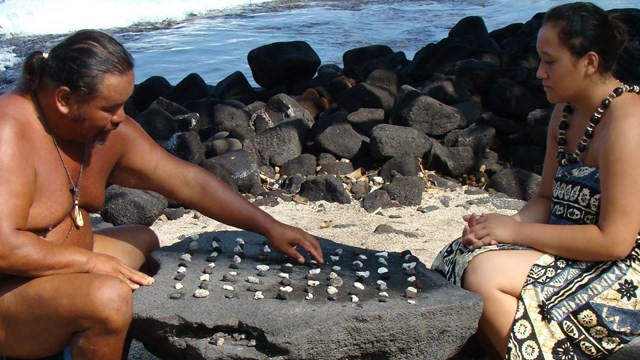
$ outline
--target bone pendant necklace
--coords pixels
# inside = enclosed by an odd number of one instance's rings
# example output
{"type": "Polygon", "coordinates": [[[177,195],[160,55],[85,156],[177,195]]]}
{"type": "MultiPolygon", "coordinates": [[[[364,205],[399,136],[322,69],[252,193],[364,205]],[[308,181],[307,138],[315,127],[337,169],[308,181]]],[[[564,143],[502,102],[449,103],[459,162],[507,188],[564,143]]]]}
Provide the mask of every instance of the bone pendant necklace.
{"type": "Polygon", "coordinates": [[[81,183],[84,164],[84,153],[83,153],[81,165],[77,181],[74,182],[66,164],[64,160],[56,139],[50,128],[48,123],[35,94],[33,94],[32,98],[39,117],[45,126],[51,137],[57,153],[67,176],[71,186],[69,190],[73,199],[73,207],[71,213],[73,221],[77,228],[84,226],[84,219],[79,207],[80,183],[81,183]]]}

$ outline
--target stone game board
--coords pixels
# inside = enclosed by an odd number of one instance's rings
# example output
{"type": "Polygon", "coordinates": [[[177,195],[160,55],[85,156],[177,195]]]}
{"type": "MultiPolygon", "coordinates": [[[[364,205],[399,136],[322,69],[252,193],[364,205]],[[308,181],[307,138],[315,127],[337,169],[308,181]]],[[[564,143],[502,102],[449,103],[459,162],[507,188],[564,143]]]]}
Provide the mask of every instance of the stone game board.
{"type": "Polygon", "coordinates": [[[141,288],[134,293],[134,319],[131,332],[152,354],[165,359],[445,359],[453,355],[475,331],[482,306],[479,296],[451,285],[438,274],[430,270],[409,252],[389,253],[346,246],[320,237],[326,264],[316,264],[308,259],[304,265],[295,264],[266,246],[263,237],[247,232],[226,231],[196,235],[154,252],[153,257],[158,266],[154,286],[141,288]]]}

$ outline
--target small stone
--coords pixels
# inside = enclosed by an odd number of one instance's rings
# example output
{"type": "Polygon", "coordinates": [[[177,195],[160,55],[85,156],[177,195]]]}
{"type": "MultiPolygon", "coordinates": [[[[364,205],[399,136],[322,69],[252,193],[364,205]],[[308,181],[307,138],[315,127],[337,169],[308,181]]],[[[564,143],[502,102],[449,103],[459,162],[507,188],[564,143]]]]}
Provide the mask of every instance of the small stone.
{"type": "Polygon", "coordinates": [[[314,291],[314,287],[306,287],[304,291],[304,292],[309,293],[313,293],[314,291]]]}
{"type": "Polygon", "coordinates": [[[199,280],[204,281],[210,281],[210,275],[208,274],[204,274],[200,276],[199,280]]]}
{"type": "Polygon", "coordinates": [[[414,280],[412,283],[412,287],[413,287],[419,290],[423,289],[424,286],[420,280],[414,280]]]}
{"type": "Polygon", "coordinates": [[[351,302],[354,303],[358,303],[359,301],[359,300],[358,296],[354,295],[351,295],[350,298],[351,298],[351,302]]]}
{"type": "Polygon", "coordinates": [[[289,286],[293,283],[292,282],[291,280],[287,278],[283,278],[280,282],[281,285],[285,286],[289,286]]]}
{"type": "Polygon", "coordinates": [[[390,276],[388,269],[385,267],[382,267],[378,268],[378,273],[381,279],[389,280],[390,276]]]}
{"type": "Polygon", "coordinates": [[[238,245],[234,247],[233,251],[235,254],[239,254],[244,252],[243,248],[239,245],[238,245]]]}
{"type": "Polygon", "coordinates": [[[336,272],[341,270],[341,267],[340,266],[334,265],[332,268],[333,271],[336,272]]]}
{"type": "Polygon", "coordinates": [[[309,300],[313,299],[314,295],[311,293],[307,293],[307,295],[305,297],[306,300],[309,300]]]}
{"type": "Polygon", "coordinates": [[[185,278],[186,275],[183,273],[179,273],[175,275],[174,280],[181,281],[185,278]]]}
{"type": "Polygon", "coordinates": [[[341,256],[335,255],[330,255],[330,258],[331,262],[335,262],[334,263],[339,261],[340,257],[341,256]]]}
{"type": "Polygon", "coordinates": [[[281,290],[280,289],[276,295],[276,298],[282,300],[287,300],[289,295],[288,292],[286,292],[281,290]]]}
{"type": "Polygon", "coordinates": [[[402,268],[405,270],[411,269],[416,267],[417,263],[418,262],[412,262],[408,263],[403,263],[402,268]]]}
{"type": "Polygon", "coordinates": [[[223,290],[232,291],[234,291],[235,290],[233,286],[226,284],[222,286],[223,290]]]}
{"type": "Polygon", "coordinates": [[[248,276],[246,280],[248,282],[252,284],[260,284],[260,280],[257,278],[252,276],[248,276]]]}
{"type": "MultiPolygon", "coordinates": [[[[219,243],[218,244],[217,240],[213,240],[211,243],[211,245],[212,249],[219,248],[220,248],[219,243]]],[[[216,237],[215,239],[217,239],[216,237]]]]}
{"type": "Polygon", "coordinates": [[[361,270],[364,266],[364,264],[360,261],[354,261],[352,264],[352,269],[357,271],[361,270]]]}
{"type": "Polygon", "coordinates": [[[187,268],[183,266],[180,266],[177,270],[176,272],[179,273],[185,273],[187,270],[187,268]]]}
{"type": "Polygon", "coordinates": [[[385,258],[381,257],[378,258],[378,263],[386,267],[387,265],[388,267],[388,263],[385,258]]]}
{"type": "Polygon", "coordinates": [[[192,258],[191,254],[185,253],[181,255],[179,259],[185,261],[191,261],[192,259],[192,258]]]}
{"type": "Polygon", "coordinates": [[[342,255],[343,251],[341,248],[337,248],[334,252],[335,254],[339,256],[342,255]]]}
{"type": "Polygon", "coordinates": [[[385,252],[379,252],[374,255],[377,257],[381,257],[388,258],[388,252],[384,251],[385,252]]]}
{"type": "Polygon", "coordinates": [[[308,280],[307,283],[307,285],[311,287],[315,287],[319,285],[320,283],[319,281],[313,280],[308,280]]]}
{"type": "Polygon", "coordinates": [[[311,275],[316,275],[320,273],[321,271],[321,269],[319,268],[314,268],[316,269],[312,269],[307,272],[311,275]]]}
{"type": "Polygon", "coordinates": [[[256,345],[256,340],[254,339],[250,339],[246,346],[249,347],[255,347],[256,345]]]}
{"type": "Polygon", "coordinates": [[[332,294],[328,296],[327,299],[331,301],[336,301],[337,299],[337,294],[332,294]]]}
{"type": "Polygon", "coordinates": [[[190,242],[188,246],[189,250],[190,250],[194,251],[198,249],[199,245],[199,244],[197,240],[194,240],[190,242]]]}
{"type": "Polygon", "coordinates": [[[359,289],[364,291],[365,287],[362,283],[358,282],[355,282],[354,285],[354,287],[359,289]]]}
{"type": "Polygon", "coordinates": [[[237,277],[234,275],[230,273],[228,273],[223,275],[222,280],[224,282],[230,282],[234,283],[237,282],[237,277]]]}
{"type": "Polygon", "coordinates": [[[417,303],[415,302],[417,301],[410,299],[406,301],[408,302],[408,303],[413,305],[417,303]]]}
{"type": "Polygon", "coordinates": [[[408,287],[405,291],[405,297],[410,298],[415,298],[417,295],[418,290],[412,287],[408,287]]]}
{"type": "Polygon", "coordinates": [[[338,274],[334,272],[330,272],[328,276],[328,279],[333,279],[339,277],[339,275],[338,274]]]}
{"type": "Polygon", "coordinates": [[[257,300],[264,299],[264,295],[263,295],[262,291],[256,291],[254,294],[254,299],[257,300]]]}
{"type": "Polygon", "coordinates": [[[245,245],[245,241],[241,238],[236,238],[236,240],[235,240],[239,246],[243,247],[245,245]]]}
{"type": "Polygon", "coordinates": [[[267,265],[257,265],[256,268],[258,271],[262,271],[265,272],[269,270],[269,266],[267,265]]]}
{"type": "Polygon", "coordinates": [[[174,288],[177,290],[179,290],[183,288],[184,287],[183,284],[182,284],[179,282],[175,284],[174,288]]]}
{"type": "Polygon", "coordinates": [[[288,273],[284,273],[282,272],[278,274],[278,277],[282,278],[289,279],[289,275],[288,273]]]}
{"type": "Polygon", "coordinates": [[[352,287],[348,294],[351,295],[360,295],[361,291],[360,289],[353,287],[352,287]]]}
{"type": "Polygon", "coordinates": [[[378,294],[381,297],[389,297],[389,294],[387,292],[383,291],[378,294]]]}
{"type": "Polygon", "coordinates": [[[388,289],[388,287],[385,281],[381,280],[378,280],[377,282],[378,286],[378,290],[384,291],[388,289]]]}
{"type": "Polygon", "coordinates": [[[332,286],[327,287],[327,291],[326,289],[327,294],[332,295],[337,294],[338,290],[338,289],[332,286]]]}
{"type": "Polygon", "coordinates": [[[237,297],[236,296],[235,292],[231,291],[224,293],[225,298],[229,299],[233,298],[237,297]]]}
{"type": "Polygon", "coordinates": [[[365,279],[369,277],[370,276],[370,272],[368,271],[356,271],[356,273],[355,273],[358,278],[362,278],[365,279]]]}
{"type": "Polygon", "coordinates": [[[410,275],[416,275],[416,268],[413,268],[405,270],[405,274],[410,275]]]}
{"type": "Polygon", "coordinates": [[[338,287],[342,286],[344,282],[343,282],[342,278],[338,277],[330,278],[328,284],[332,287],[338,287]]]}
{"type": "Polygon", "coordinates": [[[253,284],[252,284],[247,287],[247,291],[251,292],[255,292],[254,293],[258,291],[261,291],[261,288],[253,284]]]}
{"type": "Polygon", "coordinates": [[[216,341],[216,345],[219,346],[220,346],[224,345],[225,339],[221,337],[222,338],[218,338],[216,341]]]}
{"type": "Polygon", "coordinates": [[[232,336],[235,341],[240,341],[245,339],[247,335],[239,333],[234,333],[232,336]]]}
{"type": "Polygon", "coordinates": [[[410,282],[414,282],[416,279],[416,277],[414,276],[412,276],[406,279],[408,280],[406,281],[410,282]]]}
{"type": "Polygon", "coordinates": [[[194,297],[199,298],[205,298],[209,296],[209,291],[205,289],[197,289],[194,293],[194,297]]]}
{"type": "Polygon", "coordinates": [[[264,271],[258,271],[257,276],[264,277],[268,274],[264,271]]]}
{"type": "Polygon", "coordinates": [[[368,259],[366,255],[362,255],[362,254],[358,256],[359,259],[363,261],[367,260],[368,259]]]}
{"type": "Polygon", "coordinates": [[[263,250],[262,248],[262,252],[266,253],[270,253],[272,252],[270,247],[268,245],[264,245],[263,250]]]}
{"type": "Polygon", "coordinates": [[[238,264],[242,262],[242,258],[240,256],[236,255],[234,255],[233,260],[234,263],[237,264],[238,264]]]}
{"type": "Polygon", "coordinates": [[[214,273],[214,268],[213,268],[209,266],[205,267],[202,271],[202,273],[211,275],[212,274],[214,273]]]}
{"type": "Polygon", "coordinates": [[[237,263],[231,263],[229,266],[230,269],[239,269],[239,267],[237,263]]]}
{"type": "Polygon", "coordinates": [[[283,273],[291,274],[293,271],[293,265],[289,263],[285,263],[287,264],[283,264],[280,269],[283,273]]]}
{"type": "Polygon", "coordinates": [[[199,289],[201,289],[208,290],[209,288],[209,281],[201,281],[199,285],[199,289]]]}
{"type": "Polygon", "coordinates": [[[181,267],[189,268],[188,267],[189,265],[184,261],[180,261],[182,262],[179,262],[178,266],[181,267]]]}
{"type": "Polygon", "coordinates": [[[386,303],[388,300],[388,298],[384,297],[379,297],[378,300],[380,302],[386,303]]]}
{"type": "Polygon", "coordinates": [[[280,291],[288,292],[288,293],[293,291],[293,288],[289,286],[283,286],[285,287],[280,287],[280,291]]]}
{"type": "Polygon", "coordinates": [[[170,299],[176,300],[182,298],[183,294],[184,293],[175,292],[170,295],[170,299]]]}
{"type": "Polygon", "coordinates": [[[207,262],[213,262],[217,260],[217,257],[219,253],[214,251],[214,252],[211,253],[206,259],[207,262]]]}

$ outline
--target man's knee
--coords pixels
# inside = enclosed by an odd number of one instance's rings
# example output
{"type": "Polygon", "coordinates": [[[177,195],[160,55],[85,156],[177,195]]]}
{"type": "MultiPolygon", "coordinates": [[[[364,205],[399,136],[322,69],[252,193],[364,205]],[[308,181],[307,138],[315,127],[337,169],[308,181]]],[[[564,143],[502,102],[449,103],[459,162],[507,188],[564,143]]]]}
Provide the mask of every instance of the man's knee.
{"type": "Polygon", "coordinates": [[[118,278],[110,276],[99,276],[89,290],[87,302],[91,304],[90,315],[96,325],[108,331],[126,331],[132,319],[133,307],[132,292],[128,284],[124,281],[118,278]]]}

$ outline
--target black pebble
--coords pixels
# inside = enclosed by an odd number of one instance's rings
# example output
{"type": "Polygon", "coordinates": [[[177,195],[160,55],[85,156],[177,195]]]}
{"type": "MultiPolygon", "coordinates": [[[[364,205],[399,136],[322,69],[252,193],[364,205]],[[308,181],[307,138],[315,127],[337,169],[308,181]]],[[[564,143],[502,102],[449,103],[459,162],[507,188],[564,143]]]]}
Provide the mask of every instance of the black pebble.
{"type": "Polygon", "coordinates": [[[175,275],[174,280],[181,281],[185,278],[186,275],[183,273],[179,273],[175,275]]]}

